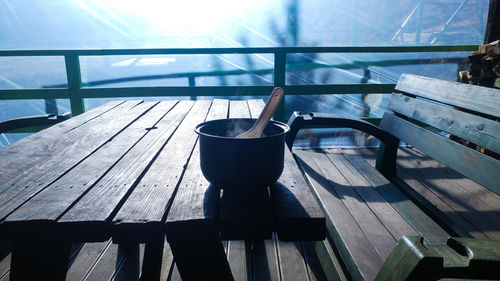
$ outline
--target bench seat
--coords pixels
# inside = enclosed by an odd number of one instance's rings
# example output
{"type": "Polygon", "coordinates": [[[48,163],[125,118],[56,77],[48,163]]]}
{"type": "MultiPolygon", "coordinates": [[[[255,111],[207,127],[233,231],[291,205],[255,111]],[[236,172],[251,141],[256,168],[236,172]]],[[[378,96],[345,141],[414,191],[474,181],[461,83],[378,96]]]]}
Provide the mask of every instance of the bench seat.
{"type": "Polygon", "coordinates": [[[329,238],[352,279],[357,280],[432,280],[443,278],[497,278],[500,274],[500,134],[500,91],[403,73],[396,87],[397,92],[392,95],[383,118],[378,126],[359,119],[332,114],[295,112],[289,120],[290,130],[286,142],[291,149],[296,135],[303,128],[314,127],[349,128],[361,131],[378,139],[381,143],[377,151],[366,149],[331,149],[313,150],[293,149],[296,158],[325,214],[329,238]]]}
{"type": "Polygon", "coordinates": [[[340,254],[347,268],[355,280],[373,280],[383,264],[400,239],[405,235],[421,235],[428,243],[445,243],[450,235],[426,214],[402,192],[385,178],[367,161],[354,150],[329,149],[320,151],[295,149],[294,151],[327,217],[327,224],[329,235],[340,254]]]}

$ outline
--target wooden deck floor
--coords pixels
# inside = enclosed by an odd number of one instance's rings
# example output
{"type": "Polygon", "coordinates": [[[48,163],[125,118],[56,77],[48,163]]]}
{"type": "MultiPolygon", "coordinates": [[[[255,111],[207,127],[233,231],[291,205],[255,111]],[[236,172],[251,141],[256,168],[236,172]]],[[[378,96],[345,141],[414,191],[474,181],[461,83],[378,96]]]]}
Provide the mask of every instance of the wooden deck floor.
{"type": "MultiPolygon", "coordinates": [[[[398,172],[405,182],[413,187],[431,202],[435,206],[449,216],[455,223],[470,227],[472,221],[482,220],[496,225],[500,220],[500,196],[492,193],[416,150],[411,148],[404,148],[399,150],[398,161],[398,172]]],[[[318,258],[314,251],[314,242],[296,243],[283,242],[274,240],[252,242],[238,241],[225,242],[226,252],[235,280],[326,280],[325,274],[319,265],[318,258]]],[[[131,246],[127,248],[121,248],[109,241],[99,243],[75,244],[66,280],[135,280],[140,272],[142,256],[144,251],[143,246],[131,246]]],[[[167,244],[164,252],[162,273],[161,280],[181,280],[177,271],[170,249],[167,244]]],[[[0,245],[0,281],[9,280],[10,255],[8,245],[0,245]]],[[[342,149],[345,154],[357,153],[367,159],[370,164],[375,165],[376,149],[342,149]]],[[[486,229],[467,229],[472,236],[479,238],[486,238],[500,240],[500,234],[495,231],[486,229]]],[[[328,154],[328,149],[323,151],[328,154]]]]}
{"type": "MultiPolygon", "coordinates": [[[[236,280],[327,280],[319,264],[318,258],[314,252],[314,242],[306,242],[298,243],[277,241],[277,239],[262,241],[225,241],[224,244],[233,275],[236,280]]],[[[87,280],[101,281],[106,280],[137,280],[139,276],[144,249],[144,245],[125,247],[121,248],[109,241],[98,243],[74,244],[73,246],[70,264],[66,279],[74,281],[87,280]]],[[[160,280],[181,280],[167,242],[164,253],[160,280]]],[[[9,245],[2,245],[4,250],[0,264],[0,281],[9,281],[10,254],[8,250],[9,245]]]]}

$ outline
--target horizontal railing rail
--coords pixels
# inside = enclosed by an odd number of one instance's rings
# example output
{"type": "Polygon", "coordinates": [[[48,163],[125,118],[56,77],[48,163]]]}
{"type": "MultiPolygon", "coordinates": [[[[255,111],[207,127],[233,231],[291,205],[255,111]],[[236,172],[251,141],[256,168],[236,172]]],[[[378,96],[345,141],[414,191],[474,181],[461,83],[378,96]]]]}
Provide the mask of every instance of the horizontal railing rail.
{"type": "MultiPolygon", "coordinates": [[[[67,84],[51,88],[27,89],[0,89],[0,100],[15,99],[70,99],[72,115],[78,115],[85,111],[83,99],[88,98],[165,96],[246,96],[266,95],[276,86],[284,87],[286,95],[350,94],[357,93],[391,93],[396,85],[392,83],[378,84],[331,84],[309,85],[286,85],[286,76],[287,70],[326,68],[352,68],[370,65],[391,65],[389,61],[355,62],[349,66],[312,63],[300,66],[287,63],[287,54],[336,53],[398,53],[474,51],[478,49],[478,45],[463,45],[461,46],[401,46],[379,47],[273,47],[251,48],[182,48],[160,49],[102,49],[80,50],[0,50],[0,57],[21,57],[62,56],[65,60],[67,84]],[[273,68],[261,70],[265,73],[272,73],[273,77],[272,84],[264,86],[196,86],[193,78],[205,75],[203,72],[185,73],[181,75],[188,78],[188,86],[112,87],[97,87],[87,88],[92,84],[83,85],[81,75],[80,58],[86,56],[152,55],[215,55],[218,54],[273,54],[274,58],[273,68]],[[65,88],[56,88],[60,86],[65,88]]],[[[275,118],[284,120],[284,100],[280,105],[275,118]]],[[[259,73],[259,69],[246,71],[236,70],[235,75],[259,73]]],[[[408,64],[409,60],[395,60],[392,64],[408,64]]],[[[221,72],[212,72],[211,75],[231,75],[231,70],[227,73],[221,72]]],[[[169,78],[168,75],[159,75],[156,79],[169,78]]],[[[449,61],[460,63],[459,58],[454,58],[449,61]]],[[[425,61],[416,59],[413,63],[421,63],[425,61]]]]}

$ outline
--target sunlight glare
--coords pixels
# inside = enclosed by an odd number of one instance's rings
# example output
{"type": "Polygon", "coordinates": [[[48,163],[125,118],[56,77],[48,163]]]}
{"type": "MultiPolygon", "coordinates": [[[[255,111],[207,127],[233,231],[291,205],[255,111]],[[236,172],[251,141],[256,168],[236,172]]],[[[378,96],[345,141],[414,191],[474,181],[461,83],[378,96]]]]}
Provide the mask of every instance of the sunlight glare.
{"type": "Polygon", "coordinates": [[[251,1],[217,0],[210,1],[202,0],[189,0],[173,1],[151,0],[136,1],[136,0],[109,0],[105,3],[114,8],[124,10],[127,12],[135,14],[138,18],[142,18],[155,24],[159,28],[177,33],[185,33],[185,35],[195,36],[206,33],[211,30],[215,30],[221,25],[225,23],[233,15],[255,9],[255,3],[251,1]]]}

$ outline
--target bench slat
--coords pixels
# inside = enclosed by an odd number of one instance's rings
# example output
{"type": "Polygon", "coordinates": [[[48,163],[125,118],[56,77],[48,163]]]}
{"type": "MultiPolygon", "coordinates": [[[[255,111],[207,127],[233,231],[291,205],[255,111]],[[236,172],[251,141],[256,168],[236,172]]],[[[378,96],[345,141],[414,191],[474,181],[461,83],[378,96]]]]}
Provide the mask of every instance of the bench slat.
{"type": "Polygon", "coordinates": [[[464,84],[426,77],[419,76],[408,74],[402,74],[396,86],[396,90],[433,100],[446,104],[455,106],[495,117],[500,117],[500,91],[496,89],[464,84]]]}
{"type": "MultiPolygon", "coordinates": [[[[431,205],[441,211],[434,212],[435,215],[439,216],[442,211],[444,218],[440,217],[442,221],[446,221],[448,227],[460,235],[467,237],[473,237],[485,239],[488,238],[470,222],[464,219],[461,215],[457,213],[431,191],[422,183],[409,174],[400,164],[398,164],[397,171],[397,175],[400,179],[420,196],[425,197],[428,202],[427,208],[430,209],[431,205]]],[[[365,148],[358,148],[353,152],[358,154],[369,162],[372,167],[375,167],[375,161],[377,153],[371,149],[365,148]]],[[[405,161],[404,157],[415,157],[415,155],[402,155],[404,148],[398,150],[398,163],[405,161]]],[[[412,148],[412,152],[416,151],[412,148]]]]}
{"type": "Polygon", "coordinates": [[[397,188],[393,185],[383,176],[365,160],[358,155],[346,155],[346,158],[356,167],[361,171],[363,171],[363,175],[384,197],[405,219],[412,227],[430,243],[440,243],[445,242],[449,234],[430,218],[420,209],[404,194],[397,188]]]}
{"type": "Polygon", "coordinates": [[[342,201],[352,215],[380,256],[384,261],[394,246],[396,245],[397,241],[377,217],[377,216],[355,189],[359,189],[352,183],[348,173],[346,176],[347,169],[345,166],[345,161],[341,160],[342,155],[339,157],[321,153],[312,153],[311,156],[327,179],[330,181],[330,185],[342,201]]]}
{"type": "Polygon", "coordinates": [[[371,173],[366,169],[373,169],[363,165],[354,166],[353,164],[359,164],[357,160],[351,158],[356,156],[345,155],[345,150],[340,151],[339,149],[332,149],[328,151],[327,155],[330,159],[342,173],[353,187],[390,232],[397,241],[404,235],[417,235],[417,233],[404,219],[397,211],[394,207],[387,203],[387,201],[380,192],[375,189],[369,181],[365,179],[363,175],[371,173]]]}
{"type": "Polygon", "coordinates": [[[500,194],[500,184],[498,180],[500,177],[500,162],[492,158],[425,129],[393,115],[388,113],[385,113],[380,125],[382,129],[392,134],[402,140],[418,148],[422,151],[455,170],[484,186],[497,194],[500,194]]]}
{"type": "Polygon", "coordinates": [[[499,208],[491,207],[485,202],[479,199],[476,195],[465,190],[458,184],[456,180],[451,180],[454,176],[447,173],[445,167],[429,167],[429,158],[409,159],[409,155],[406,149],[401,149],[401,155],[405,158],[397,162],[413,177],[417,179],[421,182],[425,183],[426,188],[439,197],[445,203],[452,208],[451,212],[458,214],[471,222],[490,239],[500,240],[500,213],[498,213],[499,208]]]}
{"type": "Polygon", "coordinates": [[[312,152],[297,149],[294,151],[297,156],[298,161],[308,180],[321,206],[326,217],[326,222],[329,235],[338,249],[342,258],[354,280],[373,280],[383,261],[361,228],[333,188],[330,181],[325,177],[320,168],[311,157],[312,152]]]}
{"type": "Polygon", "coordinates": [[[388,105],[388,109],[432,126],[441,130],[452,134],[495,152],[500,154],[500,123],[495,121],[438,104],[412,98],[399,94],[393,94],[388,105]]]}
{"type": "Polygon", "coordinates": [[[11,212],[17,208],[27,200],[45,188],[50,184],[70,170],[113,137],[118,134],[138,118],[157,104],[155,103],[143,103],[117,116],[110,122],[106,122],[106,126],[102,128],[94,127],[83,130],[77,130],[78,134],[74,136],[74,144],[55,155],[49,160],[28,170],[9,181],[0,183],[0,188],[3,192],[0,195],[0,219],[4,218],[11,212]]]}

